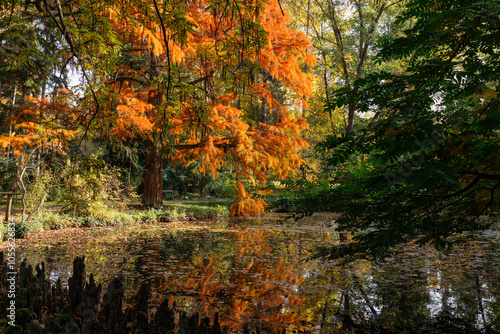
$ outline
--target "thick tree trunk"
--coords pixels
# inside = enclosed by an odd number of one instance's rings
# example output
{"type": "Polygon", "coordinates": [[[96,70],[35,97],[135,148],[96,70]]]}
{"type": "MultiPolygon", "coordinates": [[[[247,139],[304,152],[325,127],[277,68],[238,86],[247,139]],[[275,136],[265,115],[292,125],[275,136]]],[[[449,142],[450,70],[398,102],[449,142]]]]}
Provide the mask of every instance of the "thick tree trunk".
{"type": "MultiPolygon", "coordinates": [[[[145,141],[145,162],[144,181],[143,204],[146,206],[154,206],[162,204],[163,172],[164,164],[164,160],[161,156],[158,145],[152,141],[145,141]]],[[[161,75],[161,59],[157,56],[151,54],[150,63],[150,79],[153,80],[161,75]]],[[[162,103],[162,93],[157,92],[150,97],[148,102],[156,107],[162,103]]]]}
{"type": "Polygon", "coordinates": [[[164,160],[155,144],[151,142],[148,142],[144,144],[146,149],[145,156],[144,188],[143,199],[143,204],[147,206],[162,205],[163,172],[164,164],[164,160]]]}

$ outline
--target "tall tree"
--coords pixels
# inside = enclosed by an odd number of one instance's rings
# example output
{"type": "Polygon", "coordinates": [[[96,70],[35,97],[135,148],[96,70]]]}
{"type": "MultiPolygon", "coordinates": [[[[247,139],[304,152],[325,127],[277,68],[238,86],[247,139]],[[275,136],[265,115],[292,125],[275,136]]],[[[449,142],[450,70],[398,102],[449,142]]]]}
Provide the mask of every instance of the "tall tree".
{"type": "Polygon", "coordinates": [[[314,58],[307,53],[310,46],[307,36],[287,28],[289,17],[280,7],[279,1],[257,1],[253,2],[229,0],[223,3],[203,0],[185,2],[152,0],[146,1],[86,1],[65,2],[44,0],[26,4],[57,29],[69,61],[78,67],[85,82],[84,98],[79,101],[80,122],[85,125],[82,135],[111,136],[125,140],[141,141],[145,149],[144,204],[153,205],[161,203],[163,161],[168,154],[176,163],[197,159],[202,162],[202,170],[217,175],[217,169],[224,163],[232,163],[238,186],[238,203],[233,209],[233,215],[263,211],[263,199],[252,199],[245,190],[244,184],[264,184],[269,172],[275,172],[284,178],[301,163],[294,148],[307,145],[304,141],[297,138],[298,132],[306,125],[305,121],[293,119],[285,107],[278,102],[266,83],[256,79],[255,73],[264,72],[290,89],[303,104],[311,92],[311,78],[300,70],[300,61],[314,63],[314,58]],[[256,99],[262,100],[275,115],[275,124],[247,124],[237,103],[239,89],[242,85],[256,99]]]}
{"type": "Polygon", "coordinates": [[[112,82],[116,96],[109,108],[115,115],[113,134],[125,138],[142,138],[146,149],[146,166],[143,203],[151,206],[161,202],[161,180],[164,156],[170,153],[175,161],[202,160],[202,170],[217,175],[217,170],[225,160],[233,163],[238,181],[238,203],[233,209],[234,215],[263,211],[263,201],[251,199],[243,188],[244,181],[265,183],[267,170],[276,170],[284,178],[300,161],[293,148],[306,144],[292,135],[305,125],[303,121],[293,120],[283,106],[279,104],[267,88],[267,84],[255,80],[254,72],[260,68],[295,91],[299,100],[310,95],[310,78],[300,71],[299,58],[314,61],[306,52],[310,46],[307,37],[286,27],[288,17],[281,11],[277,2],[265,3],[243,3],[228,1],[223,4],[200,1],[183,4],[156,3],[142,3],[132,12],[145,14],[132,18],[118,16],[125,8],[109,9],[110,19],[121,36],[139,56],[145,56],[149,64],[149,78],[144,77],[144,67],[122,66],[112,82]],[[262,98],[269,109],[274,108],[277,112],[279,121],[273,126],[262,123],[252,128],[242,120],[242,111],[235,106],[237,86],[246,85],[255,97],[262,98]],[[157,16],[146,15],[152,12],[157,16]]]}
{"type": "MultiPolygon", "coordinates": [[[[14,0],[0,3],[0,152],[6,157],[1,160],[5,190],[20,190],[23,194],[23,205],[27,189],[24,185],[28,166],[35,167],[35,177],[41,176],[43,161],[42,156],[46,153],[53,153],[55,147],[61,148],[59,138],[68,129],[60,122],[65,117],[60,98],[57,88],[67,87],[67,52],[61,44],[60,34],[55,34],[56,28],[46,16],[40,14],[35,6],[29,6],[24,1],[14,0]],[[50,109],[50,106],[62,113],[57,121],[50,109]],[[45,97],[53,94],[55,98],[50,103],[45,97]],[[61,132],[53,131],[56,122],[61,132]],[[39,101],[28,96],[42,97],[39,101]]],[[[23,209],[23,220],[26,215],[23,209]]],[[[62,141],[67,142],[68,138],[62,141]]]]}
{"type": "MultiPolygon", "coordinates": [[[[335,102],[332,92],[338,89],[347,90],[351,94],[355,96],[357,92],[356,80],[363,77],[373,69],[374,45],[381,36],[393,36],[398,29],[393,25],[393,19],[400,9],[403,0],[378,1],[358,0],[312,0],[305,2],[291,0],[286,2],[294,13],[295,24],[311,36],[318,60],[316,75],[321,78],[323,89],[323,97],[328,105],[335,102]]],[[[344,123],[344,132],[352,133],[357,109],[357,102],[353,99],[345,108],[344,123]]],[[[340,132],[334,114],[336,107],[327,109],[334,132],[340,132]]]]}

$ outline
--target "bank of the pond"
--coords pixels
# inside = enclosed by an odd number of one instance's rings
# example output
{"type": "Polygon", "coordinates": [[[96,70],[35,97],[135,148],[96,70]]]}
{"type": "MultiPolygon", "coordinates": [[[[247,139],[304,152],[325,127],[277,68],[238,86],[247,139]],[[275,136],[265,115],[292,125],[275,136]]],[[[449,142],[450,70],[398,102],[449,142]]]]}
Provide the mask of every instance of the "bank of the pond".
{"type": "MultiPolygon", "coordinates": [[[[55,208],[43,210],[37,213],[29,222],[25,223],[21,218],[19,213],[11,215],[16,224],[16,237],[21,238],[40,231],[49,230],[54,230],[72,227],[89,227],[127,225],[141,223],[169,222],[202,220],[228,217],[231,203],[220,201],[191,201],[189,202],[173,202],[160,206],[148,208],[143,208],[140,204],[130,205],[116,205],[112,206],[100,205],[95,205],[88,208],[84,214],[79,214],[71,212],[64,212],[55,208]]],[[[7,224],[0,224],[1,239],[5,239],[7,232],[7,224]]]]}

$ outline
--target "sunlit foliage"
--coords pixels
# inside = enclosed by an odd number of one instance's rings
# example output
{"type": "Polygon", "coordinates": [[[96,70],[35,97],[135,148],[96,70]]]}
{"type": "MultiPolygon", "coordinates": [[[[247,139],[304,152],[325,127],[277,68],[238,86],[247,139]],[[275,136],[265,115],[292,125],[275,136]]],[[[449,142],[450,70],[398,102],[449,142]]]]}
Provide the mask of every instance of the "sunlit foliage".
{"type": "Polygon", "coordinates": [[[58,95],[53,98],[27,98],[28,104],[15,111],[13,116],[7,119],[8,124],[12,125],[13,132],[5,135],[0,135],[0,147],[5,154],[12,149],[12,153],[18,156],[22,156],[31,152],[25,150],[36,148],[53,151],[64,154],[67,149],[68,141],[75,137],[76,132],[70,125],[74,123],[77,118],[78,109],[72,106],[74,99],[70,92],[66,90],[60,90],[58,95]]]}
{"type": "Polygon", "coordinates": [[[238,194],[237,203],[232,210],[233,215],[243,215],[263,212],[265,204],[261,198],[252,199],[244,185],[265,185],[269,172],[277,173],[280,178],[286,178],[302,162],[296,153],[296,148],[308,146],[306,142],[297,136],[306,125],[305,121],[292,118],[286,108],[279,103],[264,83],[254,81],[252,72],[259,67],[290,88],[296,95],[296,99],[303,104],[311,92],[311,77],[300,70],[300,60],[313,65],[314,59],[307,51],[311,46],[306,36],[287,28],[288,16],[280,10],[278,2],[243,4],[228,2],[226,8],[204,1],[184,4],[178,13],[171,4],[158,4],[160,8],[172,6],[169,12],[164,10],[157,18],[144,16],[145,11],[153,11],[151,3],[124,6],[118,3],[105,11],[123,42],[133,46],[136,54],[150,54],[149,64],[145,67],[122,65],[112,81],[112,95],[108,109],[103,111],[103,118],[107,115],[113,119],[112,135],[122,138],[152,142],[157,150],[168,153],[174,163],[198,160],[202,162],[201,171],[217,176],[217,170],[229,162],[234,166],[238,194]],[[246,85],[254,99],[263,100],[276,115],[277,123],[252,126],[244,121],[243,112],[235,103],[239,99],[237,86],[246,85]],[[131,8],[138,14],[131,17],[121,13],[131,8]],[[164,31],[161,26],[166,22],[175,23],[164,31]]]}
{"type": "Polygon", "coordinates": [[[314,192],[305,195],[301,204],[306,212],[312,208],[341,211],[343,215],[338,221],[340,227],[357,233],[352,243],[334,251],[324,250],[331,256],[387,256],[394,245],[405,242],[433,243],[441,247],[448,247],[452,243],[449,237],[459,233],[471,234],[495,225],[499,212],[498,190],[500,185],[499,130],[500,119],[498,93],[498,57],[499,37],[489,29],[498,25],[500,7],[496,1],[465,3],[458,1],[445,1],[431,2],[414,0],[410,2],[396,23],[404,25],[410,20],[414,22],[400,38],[386,41],[378,56],[380,62],[389,59],[409,59],[408,67],[403,73],[378,72],[358,81],[359,91],[356,95],[347,88],[336,93],[336,105],[346,105],[355,101],[362,112],[376,111],[376,117],[361,131],[338,138],[330,137],[317,148],[331,172],[329,182],[316,187],[314,192]]]}

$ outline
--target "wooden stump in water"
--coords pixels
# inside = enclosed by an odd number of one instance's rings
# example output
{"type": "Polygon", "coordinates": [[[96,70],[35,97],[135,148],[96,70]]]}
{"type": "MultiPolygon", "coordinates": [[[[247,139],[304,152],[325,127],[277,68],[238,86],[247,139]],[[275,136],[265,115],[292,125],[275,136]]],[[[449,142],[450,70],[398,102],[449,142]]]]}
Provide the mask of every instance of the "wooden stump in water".
{"type": "Polygon", "coordinates": [[[68,282],[69,290],[69,302],[72,315],[79,318],[83,318],[84,314],[83,306],[84,292],[84,288],[86,280],[84,257],[76,257],[73,263],[73,275],[69,278],[68,282]]]}
{"type": "Polygon", "coordinates": [[[99,329],[98,320],[98,312],[101,292],[102,290],[102,285],[100,284],[97,286],[95,282],[92,274],[91,273],[89,281],[85,286],[82,303],[83,303],[83,308],[82,331],[83,334],[90,333],[88,334],[95,333],[99,329]]]}
{"type": "Polygon", "coordinates": [[[123,318],[122,306],[122,302],[124,294],[124,287],[122,282],[118,278],[114,278],[108,286],[106,293],[104,294],[98,318],[101,326],[108,330],[102,333],[119,333],[119,325],[123,318]]]}
{"type": "Polygon", "coordinates": [[[178,325],[179,320],[178,315],[175,311],[175,304],[171,310],[168,304],[168,297],[160,305],[156,313],[154,318],[156,329],[158,334],[167,334],[174,333],[175,329],[178,325]]]}
{"type": "Polygon", "coordinates": [[[139,334],[148,334],[148,306],[149,294],[146,283],[142,283],[138,294],[136,300],[134,311],[134,317],[133,324],[132,333],[139,334]]]}

